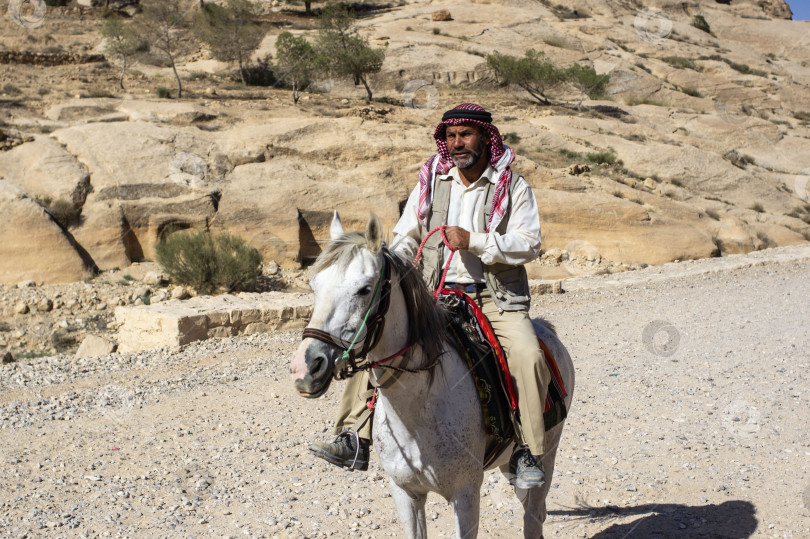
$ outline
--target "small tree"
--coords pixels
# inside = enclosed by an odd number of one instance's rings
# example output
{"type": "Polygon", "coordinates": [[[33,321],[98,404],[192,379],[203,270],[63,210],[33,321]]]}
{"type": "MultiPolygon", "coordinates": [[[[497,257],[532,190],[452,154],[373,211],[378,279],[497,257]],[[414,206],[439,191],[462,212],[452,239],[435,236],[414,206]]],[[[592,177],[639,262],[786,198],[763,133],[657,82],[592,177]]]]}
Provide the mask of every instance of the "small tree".
{"type": "Polygon", "coordinates": [[[182,84],[176,66],[176,60],[183,51],[182,45],[186,36],[187,26],[186,14],[189,6],[179,0],[141,0],[142,13],[140,18],[137,22],[137,30],[140,34],[151,46],[165,55],[171,65],[177,84],[177,98],[182,97],[182,84]]]}
{"type": "Polygon", "coordinates": [[[361,36],[355,26],[355,15],[341,6],[335,5],[327,7],[321,15],[317,50],[325,66],[338,76],[352,76],[356,85],[362,83],[367,92],[368,100],[372,100],[372,93],[368,83],[368,75],[379,72],[385,57],[384,49],[370,47],[367,39],[361,36]]]}
{"type": "Polygon", "coordinates": [[[539,53],[532,49],[525,51],[525,58],[519,58],[495,52],[487,56],[487,63],[494,72],[498,80],[505,85],[515,85],[524,89],[534,98],[543,105],[549,105],[553,104],[545,94],[549,90],[558,85],[564,80],[565,74],[546,59],[542,52],[539,53]]]}
{"type": "Polygon", "coordinates": [[[281,74],[282,79],[286,80],[292,87],[294,103],[297,103],[303,90],[310,84],[316,73],[318,60],[315,50],[309,42],[303,37],[296,37],[288,32],[283,32],[278,37],[275,44],[277,53],[277,66],[281,74]]]}
{"type": "Polygon", "coordinates": [[[246,84],[245,62],[250,58],[251,53],[257,49],[265,35],[265,30],[259,25],[254,22],[260,12],[259,5],[251,0],[227,0],[225,7],[213,3],[207,4],[200,10],[194,25],[194,32],[200,40],[208,45],[214,58],[222,61],[237,62],[241,81],[246,84]]]}
{"type": "Polygon", "coordinates": [[[610,79],[610,74],[598,75],[592,67],[580,65],[576,63],[565,69],[563,78],[574,85],[580,92],[580,100],[576,108],[580,107],[586,95],[592,99],[597,99],[604,96],[610,79]]]}
{"type": "Polygon", "coordinates": [[[113,14],[106,19],[102,29],[102,35],[105,39],[104,51],[111,56],[119,56],[122,60],[122,68],[119,80],[119,85],[122,90],[125,89],[124,84],[124,79],[128,63],[128,59],[136,53],[144,48],[145,44],[138,38],[136,34],[129,25],[125,25],[121,17],[117,15],[113,14]]]}

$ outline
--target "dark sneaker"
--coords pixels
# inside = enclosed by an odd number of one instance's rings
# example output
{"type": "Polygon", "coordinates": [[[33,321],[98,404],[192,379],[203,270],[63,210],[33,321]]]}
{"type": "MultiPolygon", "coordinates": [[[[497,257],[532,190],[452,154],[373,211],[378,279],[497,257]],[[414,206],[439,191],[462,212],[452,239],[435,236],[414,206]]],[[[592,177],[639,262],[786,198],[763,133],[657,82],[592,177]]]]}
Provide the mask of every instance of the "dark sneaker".
{"type": "Polygon", "coordinates": [[[510,469],[513,474],[513,479],[511,483],[518,488],[523,489],[528,489],[540,487],[545,483],[545,475],[542,468],[535,457],[527,447],[523,447],[516,450],[513,454],[510,461],[510,469]]]}
{"type": "Polygon", "coordinates": [[[369,457],[369,447],[370,443],[368,439],[358,438],[353,432],[342,432],[332,443],[316,442],[309,446],[309,450],[316,456],[325,460],[335,465],[353,470],[365,471],[368,469],[369,457]],[[359,439],[359,447],[355,444],[359,439]]]}

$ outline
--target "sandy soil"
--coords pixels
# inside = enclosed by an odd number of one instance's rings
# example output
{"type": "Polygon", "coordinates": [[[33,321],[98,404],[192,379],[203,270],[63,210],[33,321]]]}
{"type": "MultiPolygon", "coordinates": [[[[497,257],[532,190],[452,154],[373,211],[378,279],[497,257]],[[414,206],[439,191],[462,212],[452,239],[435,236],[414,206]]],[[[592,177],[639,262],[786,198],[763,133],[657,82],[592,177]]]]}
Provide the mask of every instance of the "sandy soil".
{"type": "MultiPolygon", "coordinates": [[[[574,290],[537,298],[532,311],[554,321],[577,366],[577,392],[561,444],[546,530],[546,537],[810,537],[810,405],[809,380],[810,260],[797,260],[712,272],[574,290]]],[[[368,473],[340,471],[312,458],[305,449],[311,440],[326,438],[341,387],[336,384],[321,400],[307,401],[293,394],[287,365],[299,338],[298,332],[200,342],[179,351],[159,350],[78,360],[63,355],[0,366],[0,536],[75,536],[376,537],[401,535],[385,479],[376,460],[368,473]]],[[[487,473],[483,489],[481,537],[516,537],[520,532],[521,509],[499,474],[487,473]]],[[[443,499],[429,498],[429,534],[435,538],[452,535],[452,514],[443,499]]]]}

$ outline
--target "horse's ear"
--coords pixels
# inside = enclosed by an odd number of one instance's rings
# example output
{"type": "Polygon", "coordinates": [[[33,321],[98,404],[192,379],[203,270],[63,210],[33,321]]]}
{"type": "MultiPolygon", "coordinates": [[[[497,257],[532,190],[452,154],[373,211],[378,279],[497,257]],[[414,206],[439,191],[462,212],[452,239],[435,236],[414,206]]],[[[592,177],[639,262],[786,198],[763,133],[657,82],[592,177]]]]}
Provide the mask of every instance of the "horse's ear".
{"type": "Polygon", "coordinates": [[[330,227],[330,236],[332,240],[336,240],[344,234],[344,230],[338,212],[335,210],[333,213],[333,218],[330,227]]]}
{"type": "Polygon", "coordinates": [[[379,249],[382,243],[382,226],[380,221],[376,214],[371,213],[370,218],[367,224],[365,234],[370,250],[376,253],[379,249]]]}

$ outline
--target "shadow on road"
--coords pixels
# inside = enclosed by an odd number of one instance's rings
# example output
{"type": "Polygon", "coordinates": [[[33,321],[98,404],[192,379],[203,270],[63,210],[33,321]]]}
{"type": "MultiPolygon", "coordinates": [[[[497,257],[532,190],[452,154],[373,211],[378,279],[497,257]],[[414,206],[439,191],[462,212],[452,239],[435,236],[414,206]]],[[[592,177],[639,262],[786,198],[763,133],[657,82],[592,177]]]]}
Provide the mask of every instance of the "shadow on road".
{"type": "Polygon", "coordinates": [[[589,518],[597,520],[623,519],[637,515],[647,515],[629,522],[616,523],[594,535],[594,539],[638,538],[703,537],[737,539],[743,539],[752,536],[758,525],[755,506],[749,501],[732,500],[718,505],[692,506],[676,504],[649,504],[632,507],[583,507],[559,510],[551,510],[547,514],[580,518],[589,518]]]}

